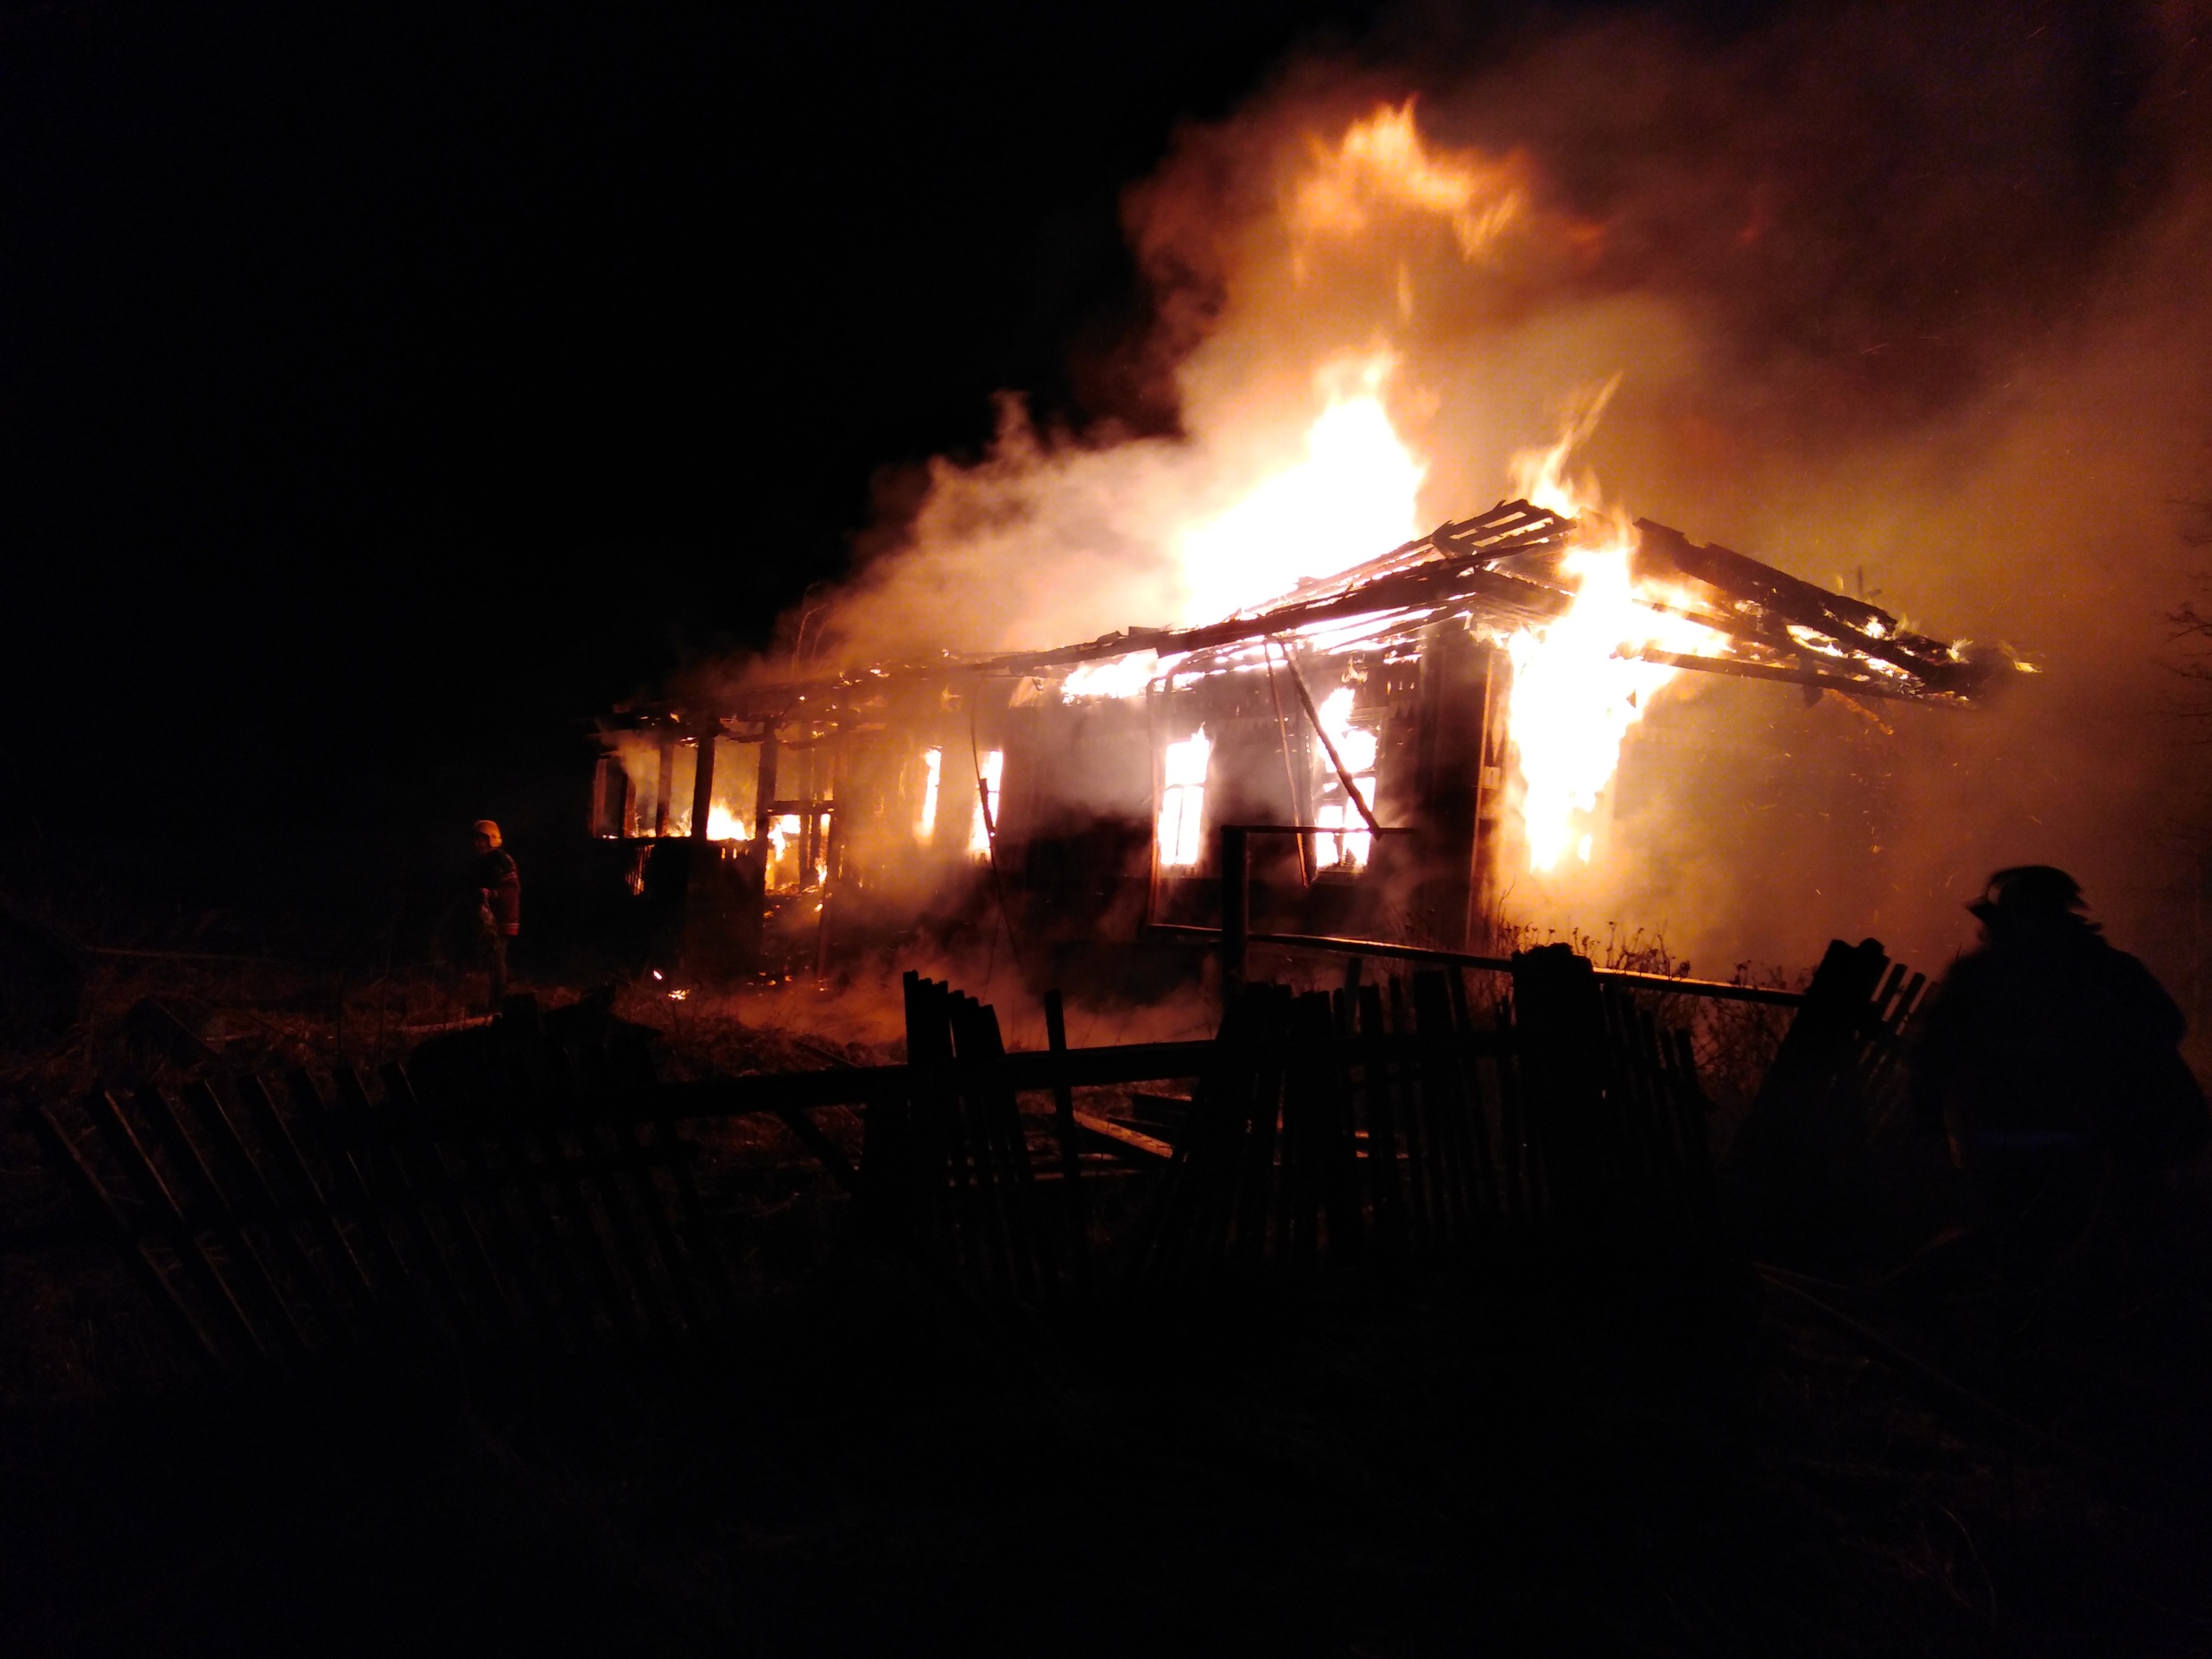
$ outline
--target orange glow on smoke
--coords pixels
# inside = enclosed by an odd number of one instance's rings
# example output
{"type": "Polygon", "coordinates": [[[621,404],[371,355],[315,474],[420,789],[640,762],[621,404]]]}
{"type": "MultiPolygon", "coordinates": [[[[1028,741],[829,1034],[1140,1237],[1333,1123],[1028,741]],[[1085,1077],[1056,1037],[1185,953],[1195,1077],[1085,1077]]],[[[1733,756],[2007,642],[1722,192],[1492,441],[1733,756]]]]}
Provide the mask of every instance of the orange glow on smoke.
{"type": "Polygon", "coordinates": [[[1379,395],[1394,364],[1387,355],[1368,359],[1340,383],[1306,434],[1303,456],[1270,474],[1225,512],[1183,532],[1179,549],[1186,592],[1185,624],[1205,623],[1275,598],[1304,580],[1330,575],[1419,535],[1417,495],[1427,468],[1400,439],[1379,395]]]}
{"type": "Polygon", "coordinates": [[[1527,162],[1517,152],[1494,161],[1474,151],[1439,152],[1424,143],[1414,121],[1414,99],[1382,107],[1349,128],[1334,148],[1313,139],[1311,168],[1291,193],[1288,213],[1292,230],[1304,238],[1366,238],[1376,232],[1377,219],[1395,210],[1433,216],[1449,226],[1465,257],[1478,258],[1528,211],[1527,162]]]}
{"type": "MultiPolygon", "coordinates": [[[[1545,208],[1528,157],[1439,144],[1424,137],[1408,99],[1380,105],[1332,136],[1313,135],[1283,158],[1267,232],[1246,245],[1255,251],[1217,340],[1192,359],[1185,387],[1217,470],[1148,531],[1173,554],[1186,627],[1249,613],[1417,538],[1427,526],[1420,498],[1430,463],[1403,438],[1392,413],[1434,405],[1427,365],[1402,363],[1394,338],[1410,343],[1417,304],[1446,266],[1454,306],[1478,301],[1485,283],[1518,282],[1598,233],[1545,208]],[[1297,408],[1300,367],[1312,365],[1310,404],[1297,408]]],[[[1554,445],[1520,457],[1513,493],[1579,523],[1573,545],[1549,575],[1574,595],[1565,615],[1498,640],[1515,666],[1508,727],[1518,755],[1516,794],[1533,869],[1592,857],[1603,802],[1627,733],[1679,670],[1643,658],[1650,651],[1702,654],[1717,642],[1709,629],[1653,607],[1675,596],[1637,587],[1629,523],[1602,510],[1593,485],[1568,479],[1567,461],[1594,428],[1614,388],[1588,396],[1554,445]]],[[[1159,865],[1180,870],[1200,862],[1208,733],[1166,746],[1156,830],[1159,865]]],[[[1320,867],[1355,872],[1368,864],[1373,836],[1331,766],[1321,765],[1312,794],[1320,867]]],[[[1060,694],[1070,700],[1135,697],[1178,667],[1147,651],[1084,664],[1067,675],[1060,694]]],[[[1352,722],[1352,690],[1339,686],[1315,710],[1364,798],[1376,799],[1377,734],[1352,722]]],[[[1351,643],[1340,631],[1317,644],[1333,653],[1351,643]]],[[[1444,504],[1466,512],[1483,500],[1444,504]]]]}

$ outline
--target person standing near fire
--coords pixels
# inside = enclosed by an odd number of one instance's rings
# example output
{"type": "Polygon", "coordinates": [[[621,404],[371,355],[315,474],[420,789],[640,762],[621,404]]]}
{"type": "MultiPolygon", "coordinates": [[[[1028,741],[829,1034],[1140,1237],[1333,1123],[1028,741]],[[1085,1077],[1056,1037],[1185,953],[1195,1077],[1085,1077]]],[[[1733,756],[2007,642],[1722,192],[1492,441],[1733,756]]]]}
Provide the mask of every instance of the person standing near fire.
{"type": "Polygon", "coordinates": [[[497,1014],[506,991],[509,951],[518,935],[520,880],[516,862],[504,849],[502,834],[496,821],[479,820],[472,826],[475,852],[471,877],[478,899],[477,926],[481,948],[489,967],[489,1006],[497,1014]]]}
{"type": "Polygon", "coordinates": [[[2200,1150],[2212,1133],[2204,1096],[2178,1051],[2186,1021],[2171,996],[2138,958],[2112,946],[2084,916],[2081,887],[2067,873],[2046,865],[2000,869],[1968,908],[1982,925],[1983,944],[1953,963],[1919,1021],[1913,1048],[1912,1095],[1922,1121],[1948,1132],[1955,1163],[1966,1173],[1996,1233],[2006,1274],[2026,1286],[2046,1281],[2069,1261],[2089,1254],[2109,1258],[2125,1234],[2134,1245],[2152,1244],[2162,1173],[2200,1150]]]}

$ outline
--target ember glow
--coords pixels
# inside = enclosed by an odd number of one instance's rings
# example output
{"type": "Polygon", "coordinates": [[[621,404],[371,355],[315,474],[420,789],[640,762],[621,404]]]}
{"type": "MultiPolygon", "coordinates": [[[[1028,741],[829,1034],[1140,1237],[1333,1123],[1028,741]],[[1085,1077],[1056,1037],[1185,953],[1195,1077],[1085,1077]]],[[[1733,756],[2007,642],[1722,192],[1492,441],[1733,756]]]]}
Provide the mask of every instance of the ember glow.
{"type": "Polygon", "coordinates": [[[1160,663],[1156,652],[1144,651],[1079,665],[1069,673],[1062,687],[1062,696],[1070,702],[1119,699],[1140,695],[1159,673],[1160,663]]]}

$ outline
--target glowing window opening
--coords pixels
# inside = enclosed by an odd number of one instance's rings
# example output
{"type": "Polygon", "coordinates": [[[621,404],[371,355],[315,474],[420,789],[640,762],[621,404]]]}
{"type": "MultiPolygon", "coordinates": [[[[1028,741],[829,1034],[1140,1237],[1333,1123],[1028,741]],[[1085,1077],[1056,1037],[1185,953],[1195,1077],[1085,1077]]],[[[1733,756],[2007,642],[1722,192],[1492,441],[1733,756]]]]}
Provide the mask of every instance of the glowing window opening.
{"type": "Polygon", "coordinates": [[[800,845],[803,833],[802,818],[798,815],[780,815],[771,820],[768,834],[769,850],[765,884],[767,891],[778,893],[797,892],[801,887],[800,845]]]}
{"type": "Polygon", "coordinates": [[[1003,766],[1003,751],[992,749],[981,756],[980,771],[982,786],[973,813],[968,849],[970,855],[978,858],[988,858],[991,851],[991,827],[997,822],[1000,808],[1001,782],[1003,766]],[[988,817],[984,799],[988,803],[988,817]]]}
{"type": "Polygon", "coordinates": [[[1168,868],[1187,868],[1198,866],[1203,855],[1205,789],[1211,746],[1209,735],[1203,728],[1189,739],[1166,746],[1163,760],[1163,785],[1157,834],[1157,847],[1160,866],[1168,868]]]}
{"type": "MultiPolygon", "coordinates": [[[[1373,838],[1364,818],[1347,795],[1334,767],[1322,755],[1316,760],[1322,773],[1316,791],[1316,823],[1334,832],[1315,836],[1317,865],[1321,868],[1355,872],[1367,868],[1373,838]]],[[[1376,762],[1380,742],[1375,731],[1352,723],[1354,690],[1342,685],[1323,700],[1316,714],[1361,799],[1372,808],[1376,798],[1376,762]]]]}
{"type": "Polygon", "coordinates": [[[921,805],[916,831],[918,840],[925,843],[933,838],[938,812],[942,769],[942,748],[932,747],[923,752],[924,785],[921,805]]]}
{"type": "MultiPolygon", "coordinates": [[[[1339,799],[1317,807],[1317,823],[1339,833],[1318,835],[1315,838],[1317,864],[1319,868],[1357,871],[1366,868],[1371,851],[1372,836],[1357,809],[1348,800],[1339,799]]],[[[1353,780],[1363,799],[1373,804],[1376,781],[1374,773],[1356,776],[1353,780]]]]}

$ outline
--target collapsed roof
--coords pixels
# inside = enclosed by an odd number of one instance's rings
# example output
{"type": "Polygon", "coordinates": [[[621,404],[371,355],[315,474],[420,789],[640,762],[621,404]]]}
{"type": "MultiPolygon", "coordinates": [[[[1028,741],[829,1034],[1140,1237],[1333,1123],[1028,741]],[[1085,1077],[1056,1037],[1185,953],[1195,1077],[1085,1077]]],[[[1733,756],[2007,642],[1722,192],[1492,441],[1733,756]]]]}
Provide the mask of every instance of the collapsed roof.
{"type": "MultiPolygon", "coordinates": [[[[1322,651],[1413,644],[1431,626],[1456,617],[1497,638],[1558,620],[1574,605],[1578,584],[1565,569],[1570,553],[1587,542],[1583,522],[1516,499],[1438,530],[1333,576],[1306,582],[1267,604],[1201,626],[1128,629],[1063,647],[988,655],[955,655],[878,665],[830,679],[760,681],[725,692],[711,713],[722,719],[770,719],[847,689],[912,676],[1051,677],[1144,652],[1179,676],[1236,666],[1292,638],[1322,651]]],[[[1695,543],[1675,529],[1639,518],[1633,526],[1630,560],[1638,606],[1697,625],[1694,652],[1624,642],[1622,654],[1684,669],[1794,683],[1856,696],[1955,705],[1968,703],[2005,664],[2002,656],[1908,631],[1896,617],[1863,601],[1823,589],[1729,549],[1695,543]]],[[[632,705],[632,715],[674,715],[671,705],[632,705]]]]}

